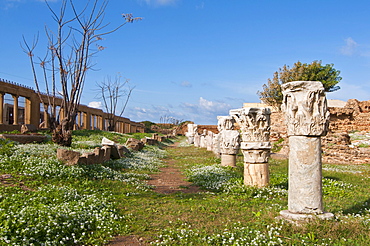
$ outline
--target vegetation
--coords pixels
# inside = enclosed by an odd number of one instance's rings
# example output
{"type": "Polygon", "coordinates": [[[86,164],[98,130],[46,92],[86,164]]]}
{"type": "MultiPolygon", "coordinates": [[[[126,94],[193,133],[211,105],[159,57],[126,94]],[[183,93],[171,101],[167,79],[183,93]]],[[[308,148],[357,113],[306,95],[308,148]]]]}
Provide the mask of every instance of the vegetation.
{"type": "Polygon", "coordinates": [[[124,22],[120,25],[110,30],[107,30],[108,23],[104,23],[105,10],[109,1],[104,0],[100,1],[96,0],[87,3],[82,10],[78,10],[73,0],[63,0],[60,7],[59,12],[53,10],[46,0],[46,3],[57,26],[55,31],[46,26],[46,54],[38,57],[35,53],[38,37],[38,35],[31,45],[24,39],[24,51],[28,56],[30,61],[37,93],[41,102],[44,106],[44,112],[47,113],[49,126],[53,131],[53,141],[58,144],[64,146],[70,146],[72,139],[71,135],[75,124],[77,112],[84,86],[85,80],[87,73],[92,67],[91,57],[105,49],[98,42],[104,39],[102,37],[115,31],[127,23],[131,23],[141,18],[133,18],[131,14],[123,14],[124,22]],[[44,86],[46,91],[42,92],[39,88],[44,86]],[[57,112],[57,106],[60,106],[60,112],[57,112]]]}
{"type": "Polygon", "coordinates": [[[281,89],[281,84],[293,81],[320,81],[323,85],[326,92],[330,92],[335,91],[341,88],[336,84],[342,79],[339,75],[340,71],[333,68],[334,64],[330,64],[322,65],[320,61],[314,61],[310,64],[298,62],[294,64],[292,68],[284,64],[284,66],[274,73],[273,79],[268,79],[268,83],[263,85],[263,91],[258,91],[257,93],[262,101],[266,104],[274,107],[279,109],[282,102],[283,97],[281,89]]]}
{"type": "Polygon", "coordinates": [[[104,109],[108,116],[107,118],[108,122],[108,131],[115,131],[117,119],[118,117],[122,117],[127,105],[134,87],[130,87],[128,78],[123,82],[121,82],[121,77],[117,76],[114,81],[109,77],[105,80],[97,85],[99,89],[99,98],[103,100],[103,105],[104,109]],[[123,105],[118,114],[118,105],[122,105],[123,105]],[[125,102],[122,104],[123,100],[125,102]]]}
{"type": "MultiPolygon", "coordinates": [[[[287,208],[288,168],[287,161],[270,160],[271,186],[262,189],[244,186],[242,156],[238,156],[236,168],[220,167],[220,159],[208,151],[188,145],[182,139],[177,148],[161,148],[161,146],[146,146],[143,151],[133,153],[131,157],[108,162],[100,165],[82,166],[65,166],[55,158],[56,145],[52,143],[44,144],[28,144],[22,145],[5,142],[0,145],[5,148],[0,157],[0,245],[103,245],[116,235],[136,235],[148,243],[155,245],[367,245],[370,239],[370,204],[368,199],[370,165],[323,165],[323,191],[326,210],[336,214],[336,220],[294,224],[277,219],[280,211],[287,208]],[[181,169],[191,181],[203,188],[202,192],[191,194],[182,193],[166,194],[155,193],[145,182],[150,174],[158,172],[164,161],[172,159],[177,168],[181,169]]],[[[132,135],[120,134],[84,130],[74,132],[72,147],[81,151],[94,149],[104,135],[122,144],[132,135]]]]}

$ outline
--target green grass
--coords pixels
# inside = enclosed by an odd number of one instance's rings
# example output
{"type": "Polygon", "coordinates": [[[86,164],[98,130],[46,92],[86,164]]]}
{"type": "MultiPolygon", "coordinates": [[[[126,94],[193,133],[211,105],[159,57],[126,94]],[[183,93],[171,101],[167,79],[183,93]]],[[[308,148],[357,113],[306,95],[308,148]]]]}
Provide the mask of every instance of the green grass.
{"type": "MultiPolygon", "coordinates": [[[[155,245],[369,245],[370,237],[370,210],[369,187],[370,165],[323,165],[323,196],[326,210],[335,214],[336,218],[331,221],[313,221],[296,225],[277,218],[281,210],[287,209],[288,169],[288,161],[270,160],[270,186],[262,189],[243,186],[243,160],[241,154],[237,158],[237,168],[220,167],[220,160],[211,152],[185,144],[184,138],[181,142],[177,148],[165,148],[165,145],[145,147],[143,151],[135,153],[131,157],[98,165],[67,167],[54,158],[57,146],[52,144],[30,145],[18,145],[8,142],[2,142],[3,150],[0,160],[0,174],[11,174],[0,186],[0,245],[102,245],[116,235],[136,235],[155,245]],[[177,193],[171,194],[157,194],[145,182],[150,174],[158,172],[160,167],[164,165],[161,159],[165,161],[171,159],[190,181],[201,186],[204,191],[194,194],[177,193]]],[[[109,133],[98,131],[75,131],[74,136],[74,148],[84,148],[89,149],[98,144],[103,136],[123,144],[132,135],[109,133]]]]}

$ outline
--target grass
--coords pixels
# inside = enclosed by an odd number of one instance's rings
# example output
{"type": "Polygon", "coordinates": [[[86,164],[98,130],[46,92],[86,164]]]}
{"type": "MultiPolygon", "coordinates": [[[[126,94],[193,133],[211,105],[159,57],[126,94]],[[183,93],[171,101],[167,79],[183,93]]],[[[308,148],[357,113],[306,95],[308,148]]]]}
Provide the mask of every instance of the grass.
{"type": "MultiPolygon", "coordinates": [[[[276,218],[281,210],[287,209],[288,161],[270,160],[271,186],[261,189],[244,186],[242,181],[243,161],[241,154],[237,158],[237,168],[220,167],[220,159],[215,157],[213,153],[202,149],[187,145],[182,138],[180,143],[177,148],[167,148],[163,145],[145,147],[143,151],[134,153],[131,157],[98,165],[69,167],[64,165],[55,159],[56,146],[51,144],[35,145],[18,145],[5,141],[1,142],[0,175],[10,173],[11,177],[0,184],[0,245],[103,245],[116,235],[135,235],[154,245],[369,245],[370,237],[370,201],[368,193],[370,186],[370,165],[323,165],[323,196],[326,210],[335,214],[336,218],[331,221],[311,221],[305,224],[295,225],[276,218]],[[193,194],[177,193],[164,195],[156,193],[145,182],[149,175],[158,171],[167,159],[175,160],[175,164],[189,179],[203,188],[203,192],[193,194]]],[[[125,142],[128,137],[143,137],[93,131],[75,131],[74,136],[74,148],[90,149],[99,144],[103,136],[121,143],[125,142]]]]}

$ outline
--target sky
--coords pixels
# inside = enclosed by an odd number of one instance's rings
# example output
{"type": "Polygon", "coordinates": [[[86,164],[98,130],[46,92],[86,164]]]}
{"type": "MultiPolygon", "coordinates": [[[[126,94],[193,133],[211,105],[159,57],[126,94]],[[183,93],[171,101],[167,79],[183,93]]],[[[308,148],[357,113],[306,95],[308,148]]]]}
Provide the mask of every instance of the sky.
{"type": "MultiPolygon", "coordinates": [[[[365,0],[174,0],[111,0],[106,8],[105,23],[109,23],[108,30],[112,29],[123,22],[122,14],[132,13],[134,17],[141,17],[142,20],[127,24],[115,32],[104,37],[98,44],[106,48],[92,58],[94,66],[87,74],[81,104],[97,107],[101,107],[97,85],[109,77],[121,76],[122,80],[128,79],[130,86],[134,88],[123,116],[135,121],[150,121],[158,123],[173,119],[181,121],[189,120],[199,124],[217,124],[217,115],[228,115],[230,109],[242,108],[243,103],[260,102],[257,92],[277,70],[285,65],[292,66],[296,62],[310,63],[316,60],[321,60],[323,64],[334,64],[334,68],[341,71],[340,90],[326,94],[328,99],[348,100],[354,98],[360,100],[370,100],[370,1],[365,0]]],[[[55,31],[56,25],[44,1],[36,0],[0,0],[0,78],[29,86],[34,87],[33,77],[28,57],[21,48],[23,37],[30,43],[38,33],[37,56],[44,56],[46,44],[45,26],[55,31]]],[[[58,12],[61,0],[49,0],[50,6],[58,12]]],[[[77,0],[76,7],[81,9],[87,1],[77,0]]]]}

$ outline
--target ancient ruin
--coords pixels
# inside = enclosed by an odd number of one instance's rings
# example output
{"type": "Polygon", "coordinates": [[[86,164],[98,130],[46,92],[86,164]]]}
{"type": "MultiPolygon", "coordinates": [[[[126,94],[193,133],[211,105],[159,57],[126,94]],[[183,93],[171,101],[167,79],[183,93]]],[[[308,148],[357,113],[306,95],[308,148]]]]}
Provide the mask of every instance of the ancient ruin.
{"type": "Polygon", "coordinates": [[[244,158],[244,185],[262,187],[269,185],[269,175],[268,162],[271,146],[269,141],[270,133],[270,115],[271,113],[269,108],[242,108],[238,109],[230,110],[230,114],[237,122],[241,130],[242,141],[241,144],[241,148],[244,158]]]}
{"type": "Polygon", "coordinates": [[[219,141],[220,150],[221,156],[221,166],[229,166],[236,167],[236,156],[239,151],[240,147],[240,139],[239,132],[234,129],[235,119],[230,116],[218,116],[217,119],[218,119],[219,141]]]}
{"type": "MultiPolygon", "coordinates": [[[[50,127],[49,126],[48,118],[46,113],[42,111],[43,107],[40,107],[40,99],[37,93],[31,88],[0,79],[0,131],[11,131],[16,130],[21,131],[21,125],[28,125],[28,127],[36,127],[37,129],[50,127]],[[6,103],[6,97],[10,95],[12,98],[12,102],[6,103]],[[22,106],[20,101],[24,101],[24,105],[22,106]]],[[[93,108],[83,105],[79,105],[76,117],[75,129],[94,129],[107,130],[108,122],[108,114],[99,109],[93,108]]],[[[144,132],[144,126],[142,123],[134,122],[127,118],[117,116],[116,131],[122,133],[127,133],[144,132]]],[[[55,103],[60,116],[63,112],[62,103],[62,98],[55,97],[55,103]]],[[[39,95],[47,102],[47,96],[44,94],[39,95]]]]}
{"type": "Polygon", "coordinates": [[[194,142],[194,137],[197,133],[197,124],[187,124],[187,128],[188,130],[185,134],[186,138],[187,136],[187,141],[189,144],[193,144],[194,142]]]}
{"type": "Polygon", "coordinates": [[[296,220],[310,218],[316,216],[323,218],[332,218],[333,214],[324,212],[322,197],[322,171],[321,148],[321,141],[320,137],[326,135],[328,130],[329,118],[329,113],[327,109],[327,104],[323,86],[321,82],[315,81],[297,81],[282,84],[283,98],[283,102],[282,109],[285,115],[289,139],[290,152],[289,153],[289,178],[288,201],[288,210],[281,211],[281,215],[285,218],[291,220],[296,220]]]}

